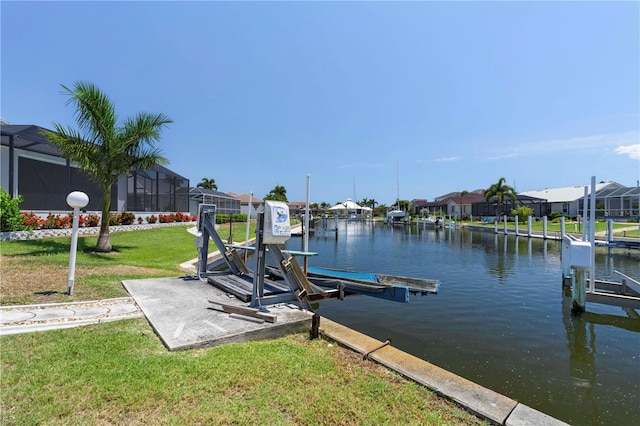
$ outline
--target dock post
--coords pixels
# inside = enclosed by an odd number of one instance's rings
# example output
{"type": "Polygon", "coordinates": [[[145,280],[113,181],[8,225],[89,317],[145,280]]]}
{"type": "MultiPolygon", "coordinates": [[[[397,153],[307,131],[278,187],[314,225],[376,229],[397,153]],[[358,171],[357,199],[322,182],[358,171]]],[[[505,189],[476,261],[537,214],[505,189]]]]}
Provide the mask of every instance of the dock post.
{"type": "Polygon", "coordinates": [[[613,234],[613,220],[611,219],[607,219],[607,241],[608,243],[612,243],[614,241],[613,234]]]}
{"type": "Polygon", "coordinates": [[[498,222],[496,219],[494,222],[494,233],[497,234],[498,232],[498,222]]]}
{"type": "Polygon", "coordinates": [[[567,236],[567,238],[563,238],[562,242],[561,251],[561,268],[563,283],[564,286],[566,280],[571,278],[570,257],[570,240],[567,236]]]}
{"type": "Polygon", "coordinates": [[[519,234],[519,218],[517,215],[515,218],[515,235],[518,236],[519,234]]]}
{"type": "Polygon", "coordinates": [[[561,216],[561,220],[560,235],[561,241],[564,237],[565,231],[565,217],[563,216],[561,216]]]}
{"type": "Polygon", "coordinates": [[[532,216],[528,216],[527,229],[527,234],[530,239],[532,235],[532,216]]]}
{"type": "Polygon", "coordinates": [[[587,282],[586,278],[587,274],[585,269],[573,269],[572,282],[572,290],[571,294],[572,302],[572,312],[585,312],[586,296],[586,292],[587,282]]]}
{"type": "Polygon", "coordinates": [[[507,215],[504,215],[503,218],[504,218],[503,222],[504,234],[507,235],[507,215]]]}
{"type": "Polygon", "coordinates": [[[547,228],[548,218],[549,217],[545,216],[543,218],[543,239],[547,239],[547,228]]]}

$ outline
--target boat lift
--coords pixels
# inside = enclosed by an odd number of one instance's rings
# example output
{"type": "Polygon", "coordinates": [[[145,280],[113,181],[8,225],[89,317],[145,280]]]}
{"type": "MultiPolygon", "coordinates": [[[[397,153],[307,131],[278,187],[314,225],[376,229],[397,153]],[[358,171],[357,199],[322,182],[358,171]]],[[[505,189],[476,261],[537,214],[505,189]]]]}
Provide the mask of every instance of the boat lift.
{"type": "MultiPolygon", "coordinates": [[[[362,294],[399,302],[407,303],[410,294],[425,293],[424,287],[391,284],[362,282],[341,277],[307,277],[294,255],[312,256],[318,253],[308,252],[288,251],[281,247],[291,236],[288,207],[284,202],[266,201],[264,211],[258,213],[255,246],[243,246],[223,243],[215,228],[216,207],[201,205],[198,219],[196,245],[199,249],[197,272],[199,278],[227,291],[245,302],[250,301],[250,309],[264,310],[263,305],[293,302],[297,302],[301,308],[313,312],[315,303],[331,299],[343,299],[347,296],[362,294]],[[209,237],[213,240],[228,268],[227,271],[209,271],[207,263],[209,237]],[[241,250],[256,250],[254,271],[249,269],[237,252],[241,250]],[[266,253],[270,253],[276,265],[276,268],[266,266],[266,253]]],[[[435,293],[439,284],[436,280],[428,280],[434,284],[435,293]]]]}

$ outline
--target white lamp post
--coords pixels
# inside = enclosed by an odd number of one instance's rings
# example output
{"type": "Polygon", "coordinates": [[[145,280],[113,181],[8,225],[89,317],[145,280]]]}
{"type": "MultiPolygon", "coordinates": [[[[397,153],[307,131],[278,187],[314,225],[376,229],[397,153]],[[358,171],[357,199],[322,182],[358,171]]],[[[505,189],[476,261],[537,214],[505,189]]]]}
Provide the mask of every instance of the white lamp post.
{"type": "Polygon", "coordinates": [[[79,224],[79,210],[87,205],[89,201],[89,197],[85,193],[78,191],[74,191],[69,193],[66,199],[68,205],[74,209],[72,231],[68,279],[67,292],[69,296],[73,294],[74,279],[77,245],[77,240],[79,224]]]}

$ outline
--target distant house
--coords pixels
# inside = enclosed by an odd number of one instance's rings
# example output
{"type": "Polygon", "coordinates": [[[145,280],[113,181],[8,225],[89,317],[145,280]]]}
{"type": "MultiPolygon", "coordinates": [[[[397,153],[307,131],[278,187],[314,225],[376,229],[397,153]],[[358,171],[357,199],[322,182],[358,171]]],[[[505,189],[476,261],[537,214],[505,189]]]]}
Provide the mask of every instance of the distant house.
{"type": "Polygon", "coordinates": [[[453,192],[437,197],[434,201],[430,202],[426,200],[416,199],[412,200],[411,204],[412,208],[412,214],[419,216],[423,215],[427,216],[442,212],[446,215],[457,217],[462,217],[472,215],[472,204],[477,201],[484,199],[483,190],[475,190],[464,195],[460,192],[453,192]]]}
{"type": "Polygon", "coordinates": [[[534,217],[541,217],[547,215],[548,207],[546,200],[521,194],[517,194],[515,203],[509,198],[504,199],[502,205],[499,206],[497,202],[497,197],[493,197],[486,201],[483,196],[480,200],[472,203],[472,215],[475,217],[494,217],[498,214],[511,216],[511,211],[519,206],[526,206],[532,209],[534,217]]]}
{"type": "MultiPolygon", "coordinates": [[[[564,187],[521,192],[519,195],[523,195],[546,200],[547,206],[547,211],[542,214],[544,215],[550,214],[553,210],[570,216],[576,216],[582,214],[584,191],[585,185],[577,185],[579,186],[564,187]]],[[[623,188],[623,185],[615,182],[605,182],[596,184],[596,199],[598,194],[605,190],[613,190],[623,188]]],[[[589,195],[591,189],[589,184],[587,190],[589,195]]]]}
{"type": "MultiPolygon", "coordinates": [[[[24,200],[20,205],[21,210],[44,211],[70,211],[65,199],[71,191],[83,191],[90,197],[86,211],[101,211],[103,191],[75,164],[65,157],[48,141],[42,132],[47,129],[34,125],[13,125],[2,121],[0,125],[1,141],[1,186],[12,198],[22,194],[24,200]]],[[[189,210],[189,200],[188,196],[189,180],[162,166],[158,165],[148,170],[136,171],[120,176],[111,189],[111,210],[121,212],[185,212],[189,210]]]]}
{"type": "Polygon", "coordinates": [[[302,201],[292,201],[287,203],[289,207],[289,211],[291,216],[299,215],[303,215],[305,212],[306,202],[302,201]]]}
{"type": "Polygon", "coordinates": [[[198,213],[199,204],[212,204],[216,205],[216,214],[237,214],[241,213],[241,200],[225,193],[200,187],[194,187],[189,190],[189,213],[196,216],[198,213]]]}
{"type": "Polygon", "coordinates": [[[240,214],[248,214],[252,218],[257,218],[257,211],[260,206],[264,204],[264,200],[261,199],[255,196],[251,196],[251,206],[249,206],[249,202],[250,194],[237,194],[233,192],[226,192],[230,196],[236,198],[240,200],[240,214]]]}
{"type": "Polygon", "coordinates": [[[474,192],[465,195],[455,196],[451,197],[446,200],[447,206],[446,210],[447,214],[453,217],[467,217],[473,215],[472,208],[473,203],[484,199],[484,195],[480,193],[474,192]]]}

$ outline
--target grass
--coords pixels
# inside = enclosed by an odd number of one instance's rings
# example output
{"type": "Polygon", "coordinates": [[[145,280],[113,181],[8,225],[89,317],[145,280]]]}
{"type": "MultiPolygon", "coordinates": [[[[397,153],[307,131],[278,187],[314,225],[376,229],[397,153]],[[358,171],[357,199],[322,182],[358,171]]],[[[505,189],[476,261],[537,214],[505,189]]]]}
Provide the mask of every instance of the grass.
{"type": "MultiPolygon", "coordinates": [[[[167,352],[145,319],[138,318],[75,328],[0,337],[2,356],[0,360],[0,425],[63,424],[297,424],[365,425],[392,424],[463,425],[486,424],[453,403],[371,361],[363,361],[360,355],[321,339],[309,340],[306,335],[295,335],[273,340],[226,345],[219,347],[181,352],[167,352]]],[[[87,300],[126,295],[119,281],[131,278],[173,276],[183,273],[176,265],[195,256],[194,239],[184,225],[143,231],[112,233],[112,242],[118,253],[97,255],[90,253],[97,237],[79,238],[78,269],[73,297],[65,296],[70,238],[2,242],[2,304],[33,302],[46,298],[58,301],[87,300]]],[[[234,230],[234,241],[244,241],[244,223],[234,230]]]]}
{"type": "Polygon", "coordinates": [[[68,424],[297,424],[435,424],[483,424],[480,420],[430,391],[370,361],[363,361],[361,356],[323,340],[309,340],[305,335],[294,335],[274,340],[236,344],[185,352],[167,352],[142,318],[43,333],[32,333],[2,338],[2,414],[0,420],[3,425],[68,424]]]}
{"type": "MultiPolygon", "coordinates": [[[[65,294],[67,285],[70,244],[70,237],[5,242],[1,243],[1,264],[2,274],[0,290],[0,305],[67,302],[128,296],[121,284],[121,280],[185,275],[186,271],[180,268],[179,264],[197,257],[197,251],[194,245],[194,236],[186,231],[191,225],[186,225],[127,232],[112,232],[111,239],[115,252],[104,254],[91,252],[97,241],[97,236],[79,237],[74,288],[74,294],[70,297],[65,294]]],[[[234,241],[243,241],[245,237],[246,223],[238,223],[233,226],[234,241]]],[[[255,234],[255,223],[251,223],[250,236],[255,234]]],[[[228,225],[224,230],[228,237],[228,225]]]]}

